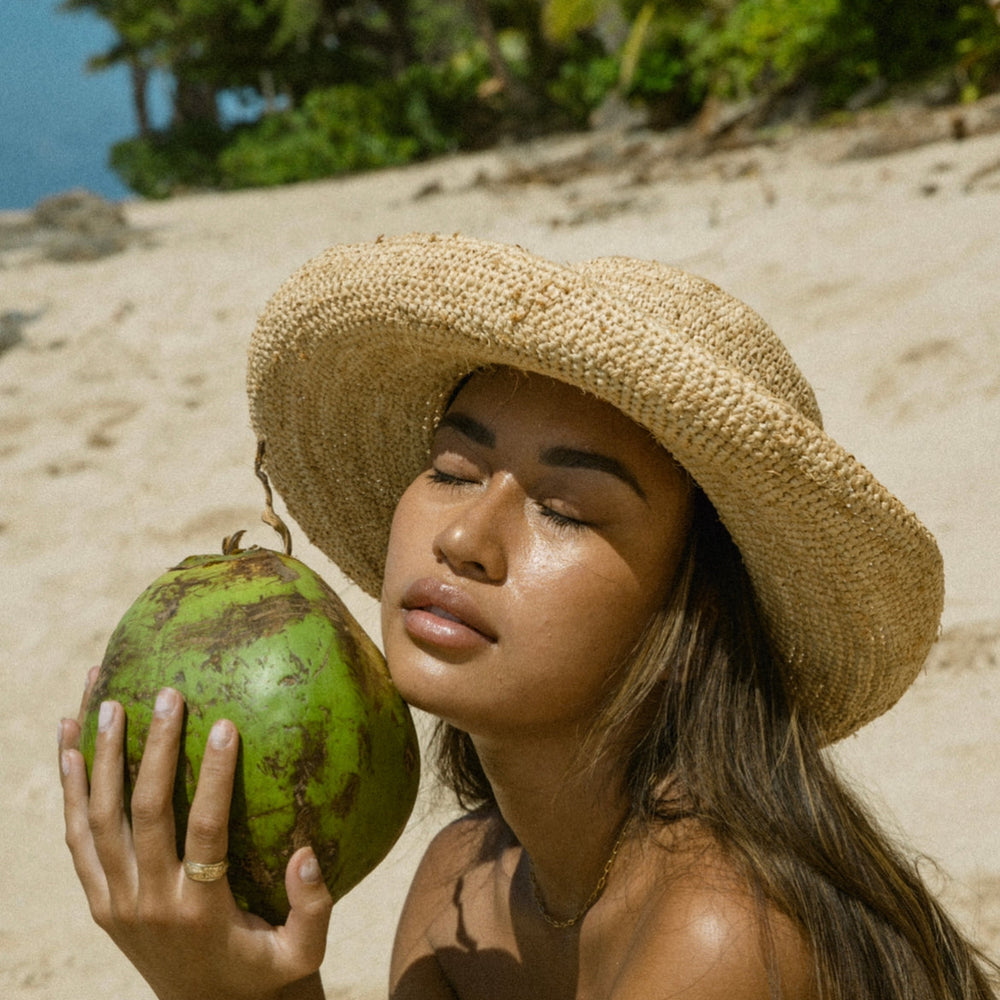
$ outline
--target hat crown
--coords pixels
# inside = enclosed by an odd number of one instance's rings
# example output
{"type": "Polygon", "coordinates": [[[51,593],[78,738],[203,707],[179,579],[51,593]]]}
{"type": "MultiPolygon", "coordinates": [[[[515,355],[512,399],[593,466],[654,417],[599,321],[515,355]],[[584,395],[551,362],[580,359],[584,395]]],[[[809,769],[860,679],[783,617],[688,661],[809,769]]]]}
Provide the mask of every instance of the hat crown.
{"type": "Polygon", "coordinates": [[[677,329],[689,340],[723,363],[735,369],[822,428],[822,418],[813,390],[784,345],[770,326],[756,311],[704,278],[657,262],[611,255],[576,265],[572,268],[659,323],[677,329]]]}

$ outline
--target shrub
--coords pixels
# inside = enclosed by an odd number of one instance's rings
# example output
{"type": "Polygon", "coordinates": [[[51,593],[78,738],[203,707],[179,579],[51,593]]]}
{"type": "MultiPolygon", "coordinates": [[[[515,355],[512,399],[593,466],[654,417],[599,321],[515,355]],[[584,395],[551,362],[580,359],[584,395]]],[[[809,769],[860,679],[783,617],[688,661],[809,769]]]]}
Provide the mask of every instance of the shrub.
{"type": "Polygon", "coordinates": [[[716,19],[704,15],[690,19],[685,35],[693,84],[723,98],[739,99],[761,92],[771,92],[808,83],[815,85],[826,108],[842,106],[853,94],[876,79],[891,85],[925,80],[944,70],[957,72],[968,83],[967,96],[976,96],[1000,82],[1000,30],[986,0],[741,0],[716,19]]]}
{"type": "Polygon", "coordinates": [[[258,124],[241,130],[219,157],[218,164],[223,185],[229,187],[270,186],[318,178],[345,172],[404,163],[415,155],[418,143],[410,137],[396,135],[387,125],[384,105],[370,88],[348,84],[311,92],[300,108],[279,112],[265,118],[258,124]]]}
{"type": "Polygon", "coordinates": [[[984,1],[961,3],[958,14],[959,36],[955,45],[957,60],[956,69],[963,99],[975,100],[987,93],[1000,89],[1000,15],[991,10],[984,1]]]}
{"type": "Polygon", "coordinates": [[[686,33],[692,83],[695,88],[728,99],[742,99],[763,89],[776,89],[800,80],[824,57],[833,19],[839,12],[840,0],[744,0],[734,6],[718,25],[706,18],[692,19],[686,33]]]}
{"type": "Polygon", "coordinates": [[[266,186],[319,178],[343,173],[404,164],[423,157],[481,143],[490,123],[476,96],[476,88],[486,75],[485,62],[469,56],[436,68],[415,63],[396,78],[371,85],[343,84],[310,92],[299,108],[278,113],[240,131],[217,158],[222,184],[231,187],[266,186]]]}
{"type": "Polygon", "coordinates": [[[619,65],[616,57],[596,54],[584,59],[569,59],[561,63],[556,78],[548,85],[547,96],[575,128],[585,126],[592,111],[597,108],[618,83],[619,75],[619,65]]]}
{"type": "Polygon", "coordinates": [[[220,180],[216,160],[228,137],[222,129],[206,124],[195,123],[122,141],[112,146],[108,163],[127,187],[145,197],[155,199],[165,198],[180,190],[217,187],[220,180]]]}
{"type": "Polygon", "coordinates": [[[542,38],[537,0],[498,0],[492,5],[500,51],[518,86],[516,95],[482,87],[496,72],[466,8],[428,0],[411,0],[416,57],[400,71],[389,72],[386,52],[358,46],[344,72],[363,65],[359,79],[313,89],[290,108],[229,130],[197,123],[116,144],[111,151],[111,165],[127,186],[143,196],[157,198],[190,188],[268,186],[399,164],[447,151],[487,147],[503,137],[585,127],[592,113],[615,88],[646,108],[651,126],[668,126],[690,118],[709,95],[735,100],[809,86],[820,111],[838,108],[874,80],[891,86],[948,73],[964,99],[973,99],[1000,87],[1000,27],[986,0],[712,0],[620,0],[625,19],[617,32],[599,29],[598,18],[612,0],[569,0],[546,8],[568,18],[557,44],[542,38]]]}

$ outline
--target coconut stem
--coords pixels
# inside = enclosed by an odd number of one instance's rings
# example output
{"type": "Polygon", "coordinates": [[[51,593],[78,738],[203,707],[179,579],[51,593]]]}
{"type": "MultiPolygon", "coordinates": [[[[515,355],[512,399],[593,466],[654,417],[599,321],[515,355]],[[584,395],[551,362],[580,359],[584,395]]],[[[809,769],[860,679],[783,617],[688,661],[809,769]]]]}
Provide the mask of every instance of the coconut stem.
{"type": "MultiPolygon", "coordinates": [[[[290,531],[278,514],[274,511],[272,491],[266,474],[263,469],[263,463],[265,448],[265,442],[262,438],[258,443],[254,466],[255,473],[264,486],[266,502],[265,509],[260,519],[270,526],[279,534],[282,539],[285,555],[290,556],[292,549],[292,540],[290,531]]],[[[240,530],[223,538],[222,547],[223,555],[238,555],[245,551],[238,546],[246,530],[240,530]]]]}
{"type": "Polygon", "coordinates": [[[264,488],[266,500],[265,509],[261,516],[262,521],[270,526],[279,534],[282,539],[285,555],[290,556],[292,551],[292,541],[291,534],[287,526],[274,510],[272,491],[266,474],[263,469],[263,464],[266,442],[261,438],[258,442],[254,466],[255,474],[262,483],[264,488]]]}
{"type": "Polygon", "coordinates": [[[244,528],[232,534],[225,537],[222,543],[222,555],[237,555],[244,551],[239,547],[239,543],[245,532],[244,528]]]}

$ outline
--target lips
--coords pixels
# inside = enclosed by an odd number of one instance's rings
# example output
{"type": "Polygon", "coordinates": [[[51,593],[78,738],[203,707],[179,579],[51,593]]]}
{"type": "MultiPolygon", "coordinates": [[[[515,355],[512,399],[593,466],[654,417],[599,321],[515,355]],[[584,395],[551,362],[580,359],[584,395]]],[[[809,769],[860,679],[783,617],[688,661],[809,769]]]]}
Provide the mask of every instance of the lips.
{"type": "Polygon", "coordinates": [[[401,602],[406,628],[411,637],[429,644],[451,648],[461,648],[496,642],[497,635],[472,597],[459,588],[428,577],[417,580],[406,589],[401,602]]]}

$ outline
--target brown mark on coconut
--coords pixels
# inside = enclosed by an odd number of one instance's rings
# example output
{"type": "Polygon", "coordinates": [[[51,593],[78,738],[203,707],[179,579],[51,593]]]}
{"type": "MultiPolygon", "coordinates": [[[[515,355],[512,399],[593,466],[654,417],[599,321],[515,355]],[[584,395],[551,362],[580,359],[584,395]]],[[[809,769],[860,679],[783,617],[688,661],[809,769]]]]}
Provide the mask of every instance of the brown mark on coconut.
{"type": "Polygon", "coordinates": [[[412,744],[407,744],[404,748],[403,757],[404,755],[404,764],[408,774],[413,774],[419,766],[419,751],[412,744]]]}
{"type": "Polygon", "coordinates": [[[360,788],[360,776],[356,773],[351,773],[347,778],[340,792],[330,803],[330,808],[333,813],[341,817],[348,817],[351,813],[360,788]]]}
{"type": "Polygon", "coordinates": [[[220,654],[231,654],[234,647],[262,638],[278,634],[290,623],[304,618],[313,611],[313,604],[306,596],[296,594],[278,594],[262,598],[252,604],[234,604],[226,606],[219,614],[198,622],[178,626],[172,638],[178,648],[188,647],[204,651],[208,661],[220,654]]]}
{"type": "Polygon", "coordinates": [[[261,549],[257,551],[250,549],[242,553],[241,558],[233,563],[228,570],[234,578],[251,581],[261,578],[275,578],[288,584],[301,578],[299,572],[280,557],[279,554],[269,549],[261,549]]]}
{"type": "MultiPolygon", "coordinates": [[[[161,587],[155,595],[155,602],[160,605],[160,609],[154,617],[154,622],[158,627],[162,627],[176,615],[182,602],[190,598],[193,593],[206,588],[206,582],[198,578],[186,578],[182,575],[172,579],[161,587]]],[[[179,572],[186,568],[182,565],[172,568],[170,572],[179,572]]]]}
{"type": "Polygon", "coordinates": [[[371,769],[373,753],[373,744],[371,731],[369,727],[359,727],[357,731],[357,742],[359,754],[359,766],[367,771],[371,769]]]}

